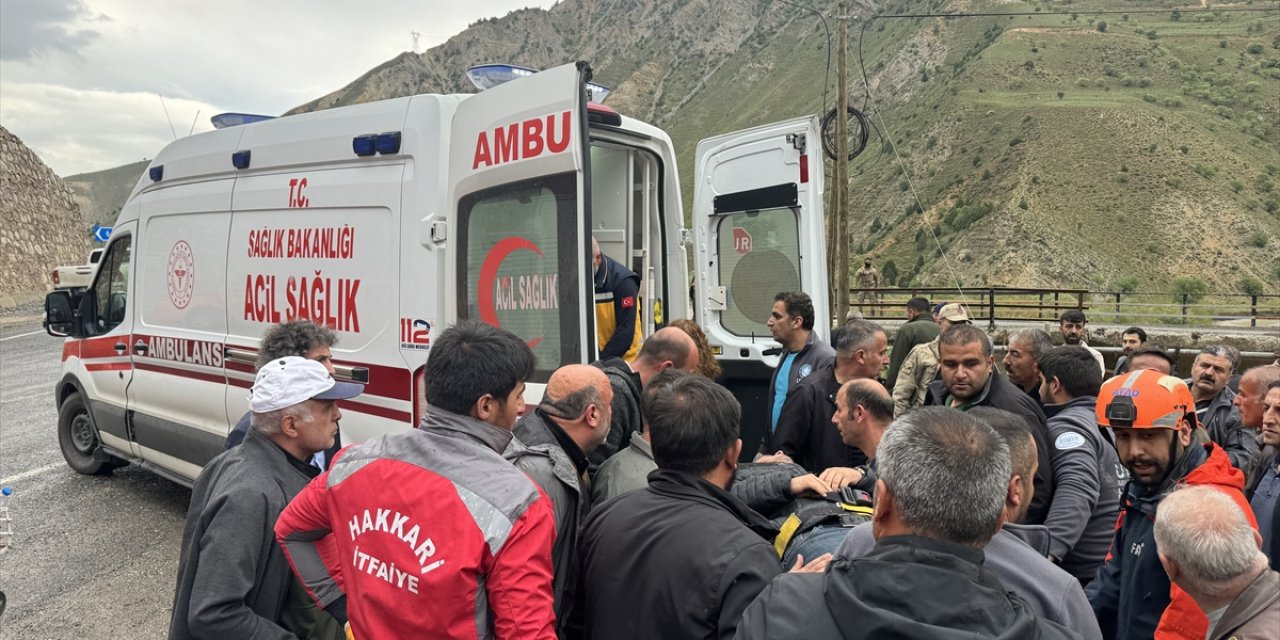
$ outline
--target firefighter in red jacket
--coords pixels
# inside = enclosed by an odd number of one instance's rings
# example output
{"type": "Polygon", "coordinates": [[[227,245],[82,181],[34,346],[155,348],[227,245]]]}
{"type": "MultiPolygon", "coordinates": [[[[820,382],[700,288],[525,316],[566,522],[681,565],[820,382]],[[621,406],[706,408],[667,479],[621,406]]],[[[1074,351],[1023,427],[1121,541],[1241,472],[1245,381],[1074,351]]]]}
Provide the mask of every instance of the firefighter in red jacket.
{"type": "Polygon", "coordinates": [[[1198,434],[1194,399],[1182,380],[1151,370],[1138,370],[1111,378],[1101,387],[1096,406],[1097,423],[1114,431],[1118,455],[1131,474],[1122,496],[1122,505],[1112,546],[1095,580],[1085,589],[1104,637],[1117,639],[1200,640],[1208,633],[1208,619],[1190,595],[1171,583],[1157,556],[1153,525],[1159,502],[1180,485],[1210,485],[1230,495],[1257,528],[1243,495],[1244,475],[1232,465],[1222,449],[1198,434]]]}
{"type": "Polygon", "coordinates": [[[425,373],[426,399],[430,408],[419,429],[384,436],[342,451],[327,471],[309,484],[281,514],[274,531],[292,566],[314,599],[329,612],[345,608],[354,638],[516,639],[555,640],[551,551],[555,528],[550,501],[530,479],[500,456],[512,439],[512,426],[523,409],[524,380],[534,373],[534,355],[521,339],[510,333],[476,321],[463,321],[435,339],[425,373]]]}

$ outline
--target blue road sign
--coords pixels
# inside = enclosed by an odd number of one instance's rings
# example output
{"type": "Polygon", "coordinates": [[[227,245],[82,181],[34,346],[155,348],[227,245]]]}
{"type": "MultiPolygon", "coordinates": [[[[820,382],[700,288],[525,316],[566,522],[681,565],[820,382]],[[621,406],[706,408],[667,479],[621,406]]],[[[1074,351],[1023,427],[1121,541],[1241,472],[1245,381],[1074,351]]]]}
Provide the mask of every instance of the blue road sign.
{"type": "Polygon", "coordinates": [[[95,242],[107,242],[114,227],[105,227],[95,224],[91,229],[92,235],[95,242]]]}

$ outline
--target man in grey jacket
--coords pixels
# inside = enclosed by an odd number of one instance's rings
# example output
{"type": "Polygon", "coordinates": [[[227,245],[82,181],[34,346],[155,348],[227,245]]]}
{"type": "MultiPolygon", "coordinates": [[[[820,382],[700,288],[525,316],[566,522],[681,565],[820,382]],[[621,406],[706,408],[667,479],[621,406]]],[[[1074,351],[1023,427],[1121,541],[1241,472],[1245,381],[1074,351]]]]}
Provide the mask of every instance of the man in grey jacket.
{"type": "Polygon", "coordinates": [[[577,543],[580,524],[590,509],[590,501],[583,487],[583,478],[588,466],[587,456],[604,441],[610,430],[612,391],[608,378],[602,371],[589,365],[575,364],[562,367],[553,373],[548,381],[543,398],[536,409],[518,420],[513,429],[514,437],[503,455],[545,491],[552,503],[555,516],[556,532],[552,553],[556,618],[560,637],[566,637],[577,580],[577,543]]]}
{"type": "Polygon", "coordinates": [[[1211,486],[1188,486],[1175,491],[1164,500],[1155,516],[1154,534],[1161,562],[1171,581],[1193,598],[1210,622],[1208,640],[1275,638],[1280,631],[1280,574],[1269,568],[1266,556],[1257,547],[1257,534],[1244,511],[1232,498],[1211,486]]]}
{"type": "MultiPolygon", "coordinates": [[[[354,397],[363,391],[360,385],[333,381],[323,364],[294,355],[266,363],[258,372],[250,397],[251,429],[241,445],[226,451],[209,462],[195,483],[183,535],[169,639],[289,639],[326,632],[299,628],[305,624],[318,623],[341,638],[341,629],[322,613],[306,614],[310,600],[295,583],[294,576],[274,537],[274,527],[280,512],[321,471],[306,461],[333,444],[340,412],[335,401],[354,397]]],[[[345,619],[345,599],[334,612],[345,619]]]]}
{"type": "MultiPolygon", "coordinates": [[[[1101,640],[1102,636],[1092,610],[1078,580],[1047,559],[1050,538],[1044,526],[1013,524],[1022,518],[1030,504],[1034,486],[1031,482],[1037,463],[1034,440],[1024,421],[1012,413],[980,406],[970,414],[996,431],[1009,446],[1010,471],[1004,509],[1004,525],[985,547],[985,564],[1006,588],[1027,602],[1034,614],[1070,629],[1086,640],[1101,640]]],[[[870,525],[862,525],[853,529],[835,555],[836,559],[863,557],[873,550],[875,540],[870,525]]],[[[1096,369],[1090,356],[1089,367],[1096,369]]]]}
{"type": "Polygon", "coordinates": [[[1054,476],[1055,493],[1043,523],[1048,529],[1051,539],[1049,557],[1085,584],[1092,580],[1110,548],[1120,504],[1120,492],[1129,474],[1120,462],[1114,446],[1098,427],[1095,414],[1098,392],[1102,381],[1091,353],[1079,346],[1060,346],[1046,353],[1039,359],[1040,393],[1048,420],[1050,458],[1054,476]]]}
{"type": "Polygon", "coordinates": [[[1191,378],[1186,380],[1195,401],[1197,419],[1211,441],[1222,447],[1234,467],[1247,473],[1260,452],[1255,431],[1244,429],[1240,412],[1234,405],[1236,393],[1227,386],[1238,365],[1238,351],[1221,345],[1204,347],[1193,363],[1191,378]]]}
{"type": "MultiPolygon", "coordinates": [[[[1011,474],[1010,451],[1004,440],[980,420],[951,408],[927,407],[907,412],[886,431],[876,458],[880,462],[873,522],[854,529],[850,537],[862,530],[875,539],[871,548],[859,556],[844,555],[843,547],[823,576],[784,575],[776,579],[745,611],[736,640],[855,640],[881,638],[990,638],[1004,640],[1072,638],[1076,635],[1041,616],[1016,595],[1010,594],[983,554],[1004,519],[1011,474]]],[[[1028,444],[1032,441],[1026,427],[1019,425],[1028,444]]],[[[1024,457],[1034,465],[1035,453],[1024,457]]],[[[1080,587],[1067,575],[1076,591],[1080,587]]]]}

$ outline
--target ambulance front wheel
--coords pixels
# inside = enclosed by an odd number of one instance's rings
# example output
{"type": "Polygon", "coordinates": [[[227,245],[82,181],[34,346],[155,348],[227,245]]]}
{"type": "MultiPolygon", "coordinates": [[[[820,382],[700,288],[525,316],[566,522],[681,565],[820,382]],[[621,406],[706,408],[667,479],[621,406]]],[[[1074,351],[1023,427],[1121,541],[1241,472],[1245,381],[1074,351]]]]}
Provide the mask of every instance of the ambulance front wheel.
{"type": "Polygon", "coordinates": [[[58,429],[58,436],[60,448],[65,460],[72,469],[79,473],[87,475],[99,475],[108,473],[124,463],[106,455],[101,451],[96,429],[81,396],[73,393],[62,405],[59,412],[58,429]]]}

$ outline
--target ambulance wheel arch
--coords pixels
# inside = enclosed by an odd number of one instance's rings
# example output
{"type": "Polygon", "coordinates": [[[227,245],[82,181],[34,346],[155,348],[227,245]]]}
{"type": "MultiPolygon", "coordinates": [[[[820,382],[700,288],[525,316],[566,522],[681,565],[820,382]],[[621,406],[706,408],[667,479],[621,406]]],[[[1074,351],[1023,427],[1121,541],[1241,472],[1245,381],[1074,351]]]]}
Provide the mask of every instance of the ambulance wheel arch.
{"type": "Polygon", "coordinates": [[[128,462],[106,454],[102,449],[97,427],[90,413],[83,393],[77,390],[65,396],[59,406],[57,427],[59,446],[64,459],[73,470],[84,475],[101,475],[109,473],[116,468],[127,465],[128,462]]]}

